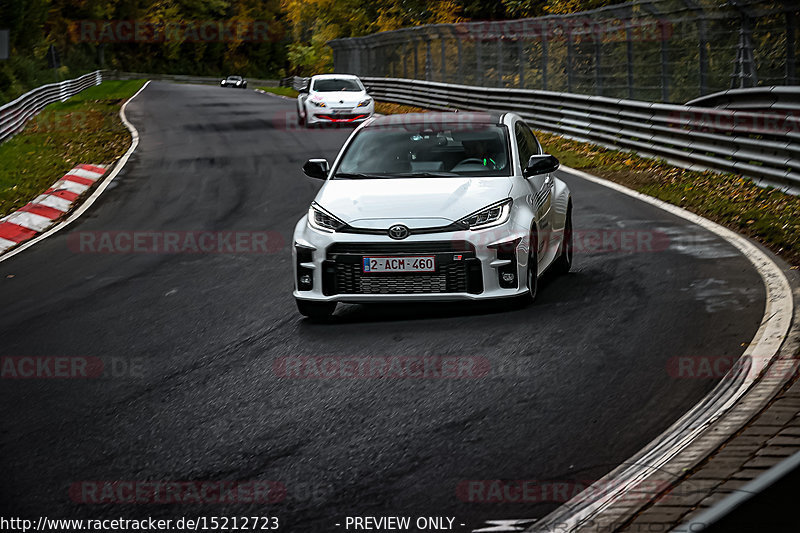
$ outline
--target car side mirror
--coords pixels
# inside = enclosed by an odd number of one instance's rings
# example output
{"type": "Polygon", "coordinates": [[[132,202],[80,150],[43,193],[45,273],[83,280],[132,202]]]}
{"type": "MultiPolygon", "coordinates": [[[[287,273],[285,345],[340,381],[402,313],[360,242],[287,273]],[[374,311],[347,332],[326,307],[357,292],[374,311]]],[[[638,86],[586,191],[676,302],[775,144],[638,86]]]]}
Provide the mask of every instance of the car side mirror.
{"type": "Polygon", "coordinates": [[[303,94],[308,94],[309,92],[309,88],[308,86],[304,86],[299,89],[298,93],[303,94]]]}
{"type": "Polygon", "coordinates": [[[560,164],[557,158],[548,154],[544,154],[540,155],[535,155],[531,156],[526,167],[523,171],[523,175],[527,178],[532,176],[551,173],[555,171],[559,168],[560,164]]]}
{"type": "Polygon", "coordinates": [[[303,171],[308,177],[325,180],[327,177],[329,170],[329,164],[326,159],[309,159],[303,166],[303,171]]]}

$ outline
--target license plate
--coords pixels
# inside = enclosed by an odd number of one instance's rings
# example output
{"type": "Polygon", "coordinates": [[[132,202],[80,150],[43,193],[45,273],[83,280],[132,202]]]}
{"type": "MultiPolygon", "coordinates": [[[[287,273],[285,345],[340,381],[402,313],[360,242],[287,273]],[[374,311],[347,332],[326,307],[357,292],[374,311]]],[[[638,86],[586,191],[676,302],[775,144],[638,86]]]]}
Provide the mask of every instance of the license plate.
{"type": "Polygon", "coordinates": [[[398,272],[402,273],[409,272],[435,272],[435,256],[423,256],[401,257],[391,256],[393,257],[363,257],[363,273],[375,273],[398,272]]]}
{"type": "Polygon", "coordinates": [[[350,112],[350,111],[349,107],[348,109],[332,109],[333,114],[346,114],[350,112]]]}

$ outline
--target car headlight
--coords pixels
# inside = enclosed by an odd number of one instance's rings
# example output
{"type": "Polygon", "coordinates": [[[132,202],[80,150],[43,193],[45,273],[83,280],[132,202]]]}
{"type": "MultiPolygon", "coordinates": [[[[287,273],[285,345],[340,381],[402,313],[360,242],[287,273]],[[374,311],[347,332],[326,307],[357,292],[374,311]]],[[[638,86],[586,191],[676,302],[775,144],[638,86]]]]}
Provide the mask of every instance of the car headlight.
{"type": "Polygon", "coordinates": [[[319,107],[323,108],[327,107],[324,101],[318,101],[310,100],[311,104],[317,107],[319,107]]]}
{"type": "Polygon", "coordinates": [[[502,224],[506,222],[510,215],[513,200],[509,198],[491,205],[461,219],[458,223],[472,230],[478,229],[482,229],[502,224]]]}
{"type": "Polygon", "coordinates": [[[312,203],[308,212],[308,224],[313,228],[321,231],[330,232],[334,232],[343,227],[345,223],[322,208],[317,203],[312,203]]]}
{"type": "Polygon", "coordinates": [[[372,99],[370,98],[366,98],[368,99],[363,100],[358,103],[357,107],[365,107],[371,104],[372,103],[372,99]]]}

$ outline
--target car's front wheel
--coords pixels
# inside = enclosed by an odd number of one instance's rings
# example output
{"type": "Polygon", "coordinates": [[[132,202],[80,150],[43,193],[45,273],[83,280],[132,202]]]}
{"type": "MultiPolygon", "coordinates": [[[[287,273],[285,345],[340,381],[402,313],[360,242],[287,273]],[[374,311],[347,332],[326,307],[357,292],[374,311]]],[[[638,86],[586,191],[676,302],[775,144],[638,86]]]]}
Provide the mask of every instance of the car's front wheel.
{"type": "Polygon", "coordinates": [[[312,301],[296,299],[297,306],[300,313],[308,318],[320,320],[329,318],[335,311],[337,304],[336,302],[312,302],[312,301]]]}

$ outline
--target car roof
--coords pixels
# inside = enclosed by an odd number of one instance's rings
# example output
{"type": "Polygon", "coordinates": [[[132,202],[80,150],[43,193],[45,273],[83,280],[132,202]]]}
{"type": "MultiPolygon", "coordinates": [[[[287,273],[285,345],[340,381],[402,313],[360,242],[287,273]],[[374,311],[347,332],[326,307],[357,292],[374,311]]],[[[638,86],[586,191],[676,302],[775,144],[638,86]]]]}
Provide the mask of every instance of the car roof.
{"type": "Polygon", "coordinates": [[[350,74],[321,74],[312,76],[312,79],[328,79],[332,78],[337,79],[358,79],[358,76],[350,74]]]}
{"type": "Polygon", "coordinates": [[[424,113],[411,113],[376,116],[364,125],[365,128],[402,124],[440,124],[455,123],[464,125],[471,124],[496,125],[502,124],[505,113],[495,112],[428,112],[424,113]]]}

